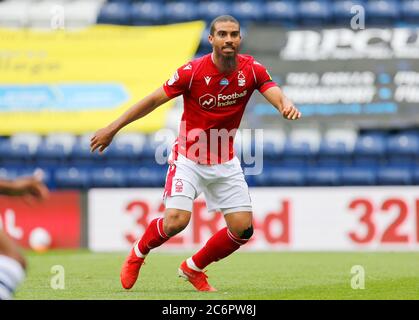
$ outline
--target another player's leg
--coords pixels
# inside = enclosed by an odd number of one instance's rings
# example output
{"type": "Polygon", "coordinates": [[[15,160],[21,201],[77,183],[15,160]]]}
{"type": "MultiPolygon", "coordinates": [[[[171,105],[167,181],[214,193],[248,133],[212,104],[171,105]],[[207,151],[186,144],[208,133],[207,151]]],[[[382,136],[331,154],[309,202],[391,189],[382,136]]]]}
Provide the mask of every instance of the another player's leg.
{"type": "Polygon", "coordinates": [[[220,260],[228,256],[238,249],[249,240],[253,233],[252,220],[252,211],[236,211],[240,209],[245,210],[247,208],[237,208],[235,212],[225,211],[225,218],[227,226],[219,231],[210,238],[202,249],[182,263],[179,269],[179,275],[186,276],[195,288],[199,291],[217,291],[208,282],[204,270],[210,263],[220,260]]]}
{"type": "Polygon", "coordinates": [[[25,260],[19,250],[16,244],[1,231],[0,232],[0,300],[12,299],[14,293],[16,289],[23,280],[25,276],[25,269],[26,265],[25,260]]]}
{"type": "MultiPolygon", "coordinates": [[[[171,237],[182,231],[188,224],[191,216],[191,211],[173,208],[166,209],[164,218],[159,218],[155,219],[150,223],[142,237],[137,240],[123,264],[120,276],[122,286],[126,289],[130,289],[135,283],[138,277],[140,269],[146,257],[151,250],[163,244],[171,237]]],[[[186,198],[181,196],[172,198],[186,198]]]]}

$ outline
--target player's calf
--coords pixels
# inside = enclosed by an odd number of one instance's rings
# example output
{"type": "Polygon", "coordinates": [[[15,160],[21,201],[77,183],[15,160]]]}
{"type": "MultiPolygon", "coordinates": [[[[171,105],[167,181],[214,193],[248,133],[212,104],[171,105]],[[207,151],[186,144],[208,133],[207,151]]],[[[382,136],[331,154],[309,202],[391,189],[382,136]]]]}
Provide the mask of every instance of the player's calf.
{"type": "Polygon", "coordinates": [[[185,210],[172,208],[168,208],[166,211],[163,223],[163,229],[166,235],[171,237],[177,234],[186,228],[190,220],[191,212],[185,210]]]}

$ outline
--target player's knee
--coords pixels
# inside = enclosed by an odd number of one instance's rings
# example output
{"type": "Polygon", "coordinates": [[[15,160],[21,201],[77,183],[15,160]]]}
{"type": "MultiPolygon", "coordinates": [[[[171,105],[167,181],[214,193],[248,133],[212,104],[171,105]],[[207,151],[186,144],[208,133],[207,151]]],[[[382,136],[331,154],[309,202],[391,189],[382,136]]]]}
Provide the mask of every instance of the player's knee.
{"type": "Polygon", "coordinates": [[[181,210],[173,209],[168,212],[164,220],[164,230],[167,235],[171,237],[177,234],[183,230],[185,229],[189,222],[190,218],[190,214],[186,213],[181,210]]]}
{"type": "Polygon", "coordinates": [[[243,239],[250,239],[252,236],[254,232],[253,226],[251,224],[251,226],[241,231],[240,238],[243,239]]]}
{"type": "Polygon", "coordinates": [[[233,228],[229,227],[231,233],[232,232],[233,234],[241,239],[245,239],[247,240],[251,238],[253,234],[253,227],[252,225],[248,226],[248,225],[246,226],[237,226],[233,228]]]}

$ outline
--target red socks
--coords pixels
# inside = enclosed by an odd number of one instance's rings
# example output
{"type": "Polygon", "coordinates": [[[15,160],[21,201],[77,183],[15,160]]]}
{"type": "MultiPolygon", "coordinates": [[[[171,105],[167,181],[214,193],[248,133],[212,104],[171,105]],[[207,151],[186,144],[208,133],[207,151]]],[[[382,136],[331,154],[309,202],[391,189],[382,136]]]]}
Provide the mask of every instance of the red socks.
{"type": "Polygon", "coordinates": [[[163,228],[163,218],[158,218],[153,220],[152,220],[141,239],[138,243],[137,247],[143,256],[147,255],[151,249],[155,248],[161,245],[169,239],[170,237],[165,234],[163,228]]]}
{"type": "Polygon", "coordinates": [[[199,269],[204,269],[208,265],[213,262],[217,261],[226,257],[238,249],[242,245],[248,242],[248,239],[242,239],[235,236],[225,227],[219,231],[210,238],[202,249],[192,256],[192,260],[199,269]]]}
{"type": "MultiPolygon", "coordinates": [[[[225,227],[219,231],[210,238],[202,249],[192,256],[192,260],[196,267],[203,270],[209,264],[224,258],[228,256],[235,251],[242,245],[248,242],[249,239],[242,239],[235,236],[225,227]]],[[[144,258],[149,253],[151,249],[158,247],[168,240],[170,237],[165,234],[163,228],[163,218],[159,218],[151,221],[140,241],[134,246],[137,256],[144,258]]]]}

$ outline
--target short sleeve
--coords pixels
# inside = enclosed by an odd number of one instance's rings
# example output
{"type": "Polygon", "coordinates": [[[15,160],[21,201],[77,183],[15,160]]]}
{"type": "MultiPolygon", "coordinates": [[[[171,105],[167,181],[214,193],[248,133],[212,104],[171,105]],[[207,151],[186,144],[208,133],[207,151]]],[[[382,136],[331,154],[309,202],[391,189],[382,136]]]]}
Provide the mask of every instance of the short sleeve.
{"type": "Polygon", "coordinates": [[[172,77],[163,84],[163,88],[169,98],[173,98],[182,94],[189,89],[191,79],[192,75],[192,65],[189,63],[182,66],[176,70],[172,77]]]}
{"type": "Polygon", "coordinates": [[[270,75],[266,68],[263,65],[256,61],[254,61],[253,66],[253,70],[255,75],[256,81],[256,89],[257,89],[262,93],[268,89],[277,85],[270,75]]]}

